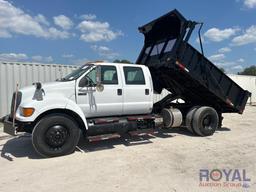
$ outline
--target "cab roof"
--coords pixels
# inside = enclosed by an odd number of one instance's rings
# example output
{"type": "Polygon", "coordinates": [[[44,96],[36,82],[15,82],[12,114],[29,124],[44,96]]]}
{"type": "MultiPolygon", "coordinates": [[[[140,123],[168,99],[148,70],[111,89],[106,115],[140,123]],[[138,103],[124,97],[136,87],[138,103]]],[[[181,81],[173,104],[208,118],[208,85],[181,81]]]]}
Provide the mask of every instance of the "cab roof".
{"type": "Polygon", "coordinates": [[[114,66],[112,65],[116,66],[120,65],[124,66],[139,67],[145,67],[147,66],[136,64],[122,63],[118,63],[104,62],[91,62],[86,64],[102,65],[110,65],[114,66]]]}

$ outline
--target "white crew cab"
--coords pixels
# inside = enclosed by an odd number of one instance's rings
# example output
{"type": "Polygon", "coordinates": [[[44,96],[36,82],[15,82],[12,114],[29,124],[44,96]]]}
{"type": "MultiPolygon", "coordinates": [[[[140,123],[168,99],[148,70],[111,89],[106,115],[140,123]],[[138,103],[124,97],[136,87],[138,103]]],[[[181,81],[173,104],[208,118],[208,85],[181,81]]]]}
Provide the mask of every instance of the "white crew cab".
{"type": "MultiPolygon", "coordinates": [[[[110,133],[123,132],[130,130],[135,130],[134,124],[128,122],[127,117],[133,117],[136,115],[143,120],[143,114],[150,114],[153,108],[153,85],[149,69],[144,65],[109,63],[87,63],[63,78],[51,83],[36,83],[33,86],[22,88],[13,95],[12,111],[5,123],[5,132],[13,135],[17,132],[31,132],[33,144],[37,152],[44,156],[56,156],[66,154],[72,152],[77,144],[81,132],[85,133],[87,136],[110,133]]],[[[152,121],[152,117],[146,117],[147,121],[152,121]]]]}
{"type": "Polygon", "coordinates": [[[86,64],[65,77],[55,82],[42,84],[40,89],[37,89],[33,86],[24,88],[19,90],[22,94],[22,100],[16,112],[16,120],[24,122],[34,122],[38,116],[52,109],[69,109],[79,114],[86,125],[86,118],[107,116],[137,114],[147,114],[151,112],[153,104],[153,88],[150,73],[147,67],[142,65],[107,63],[89,63],[91,64],[86,64]],[[33,108],[34,112],[29,117],[24,116],[23,111],[27,108],[33,108]],[[97,81],[97,73],[100,73],[100,77],[101,79],[97,81]],[[102,90],[97,90],[99,83],[102,90]],[[100,65],[100,69],[96,67],[100,65]]]}

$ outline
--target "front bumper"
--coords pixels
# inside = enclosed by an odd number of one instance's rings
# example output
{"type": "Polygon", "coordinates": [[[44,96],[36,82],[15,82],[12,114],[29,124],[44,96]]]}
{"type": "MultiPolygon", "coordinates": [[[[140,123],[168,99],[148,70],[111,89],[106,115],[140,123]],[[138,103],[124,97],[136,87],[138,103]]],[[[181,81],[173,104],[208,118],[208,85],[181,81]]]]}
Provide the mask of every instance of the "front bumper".
{"type": "Polygon", "coordinates": [[[17,135],[17,131],[18,127],[17,124],[14,123],[9,120],[9,116],[5,117],[3,124],[4,124],[4,129],[2,130],[6,133],[10,135],[15,136],[17,135]]]}

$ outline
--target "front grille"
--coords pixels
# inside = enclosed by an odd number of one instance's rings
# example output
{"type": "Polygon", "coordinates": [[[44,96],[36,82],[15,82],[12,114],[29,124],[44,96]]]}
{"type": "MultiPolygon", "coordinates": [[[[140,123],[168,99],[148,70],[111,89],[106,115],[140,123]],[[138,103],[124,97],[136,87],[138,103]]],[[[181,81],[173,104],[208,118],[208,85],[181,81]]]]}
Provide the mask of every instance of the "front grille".
{"type": "Polygon", "coordinates": [[[11,104],[11,110],[10,117],[13,118],[14,114],[14,112],[16,112],[17,109],[21,102],[22,97],[22,93],[21,92],[17,92],[17,97],[15,110],[14,111],[15,100],[15,94],[16,94],[14,91],[11,104]]]}

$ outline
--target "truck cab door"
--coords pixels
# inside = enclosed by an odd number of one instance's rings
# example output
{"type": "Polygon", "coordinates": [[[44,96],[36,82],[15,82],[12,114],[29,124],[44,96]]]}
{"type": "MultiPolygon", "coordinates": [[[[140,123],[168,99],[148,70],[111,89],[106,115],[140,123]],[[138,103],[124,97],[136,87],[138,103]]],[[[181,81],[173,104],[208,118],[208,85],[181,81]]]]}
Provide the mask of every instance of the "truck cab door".
{"type": "Polygon", "coordinates": [[[76,91],[77,97],[77,103],[83,111],[86,117],[112,116],[118,115],[122,114],[123,108],[123,102],[122,83],[120,77],[121,77],[120,72],[114,65],[101,65],[101,82],[104,87],[102,92],[96,91],[96,72],[97,74],[96,68],[93,69],[87,74],[78,80],[77,85],[76,91]]]}
{"type": "Polygon", "coordinates": [[[151,76],[149,71],[148,68],[139,66],[122,66],[123,84],[124,101],[123,108],[123,114],[129,115],[130,114],[146,114],[151,113],[153,105],[153,87],[151,79],[151,76]]]}

